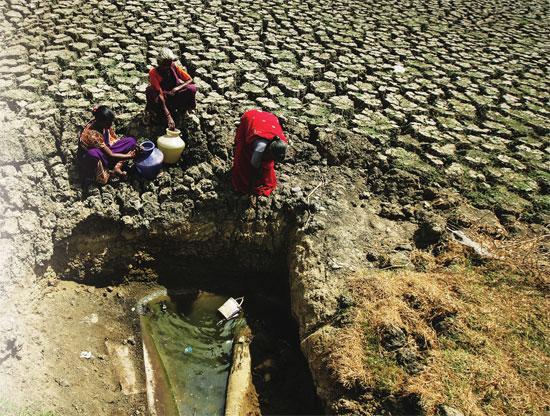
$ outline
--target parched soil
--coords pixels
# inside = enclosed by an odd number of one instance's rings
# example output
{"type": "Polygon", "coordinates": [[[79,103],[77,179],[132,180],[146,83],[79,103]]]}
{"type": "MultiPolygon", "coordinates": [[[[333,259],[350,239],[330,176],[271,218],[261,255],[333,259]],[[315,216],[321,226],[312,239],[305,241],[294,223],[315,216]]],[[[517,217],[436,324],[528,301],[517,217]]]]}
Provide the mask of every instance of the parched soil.
{"type": "MultiPolygon", "coordinates": [[[[272,267],[282,268],[289,281],[292,313],[299,326],[301,343],[326,412],[368,413],[372,410],[356,392],[334,382],[337,375],[318,365],[315,348],[325,347],[345,305],[356,303],[345,282],[360,270],[419,269],[418,253],[439,254],[452,237],[450,229],[474,227],[490,239],[537,238],[548,234],[549,198],[549,4],[544,1],[479,0],[475,1],[312,1],[190,0],[159,1],[117,0],[0,0],[0,311],[0,410],[8,414],[144,414],[144,395],[123,396],[105,348],[105,337],[121,342],[134,335],[133,355],[139,357],[139,337],[127,301],[143,284],[128,283],[109,292],[90,283],[153,281],[172,265],[265,276],[272,267]],[[174,49],[198,86],[198,125],[186,118],[177,121],[187,145],[183,158],[152,181],[141,180],[131,169],[128,181],[115,181],[104,187],[82,186],[75,163],[77,134],[95,104],[108,104],[117,112],[116,131],[152,140],[162,133],[164,126],[144,124],[142,118],[148,69],[154,64],[156,51],[164,46],[174,49]],[[287,117],[285,131],[292,142],[287,160],[278,169],[279,186],[273,195],[254,203],[231,192],[229,182],[235,126],[242,112],[255,106],[287,117]],[[91,351],[95,359],[80,359],[80,351],[91,351]],[[92,324],[81,320],[95,313],[99,320],[92,324]]],[[[451,401],[452,390],[440,394],[423,410],[432,411],[451,401]]],[[[547,285],[538,283],[535,292],[510,293],[511,298],[547,294],[547,285]]],[[[519,308],[518,323],[526,312],[519,308]]]]}
{"type": "Polygon", "coordinates": [[[154,290],[156,286],[135,283],[114,288],[83,285],[71,281],[51,280],[49,285],[45,281],[39,285],[37,297],[25,300],[16,308],[29,324],[22,333],[15,333],[7,339],[13,346],[12,355],[3,357],[2,370],[9,375],[9,384],[4,379],[0,406],[0,414],[11,415],[52,415],[133,415],[146,414],[146,403],[139,321],[135,306],[140,297],[154,290]],[[128,346],[131,360],[136,364],[137,385],[142,393],[130,395],[122,395],[114,356],[109,355],[106,345],[106,341],[128,346]],[[13,390],[11,386],[19,386],[22,390],[13,390]],[[87,353],[91,354],[89,358],[81,357],[87,353]]]}

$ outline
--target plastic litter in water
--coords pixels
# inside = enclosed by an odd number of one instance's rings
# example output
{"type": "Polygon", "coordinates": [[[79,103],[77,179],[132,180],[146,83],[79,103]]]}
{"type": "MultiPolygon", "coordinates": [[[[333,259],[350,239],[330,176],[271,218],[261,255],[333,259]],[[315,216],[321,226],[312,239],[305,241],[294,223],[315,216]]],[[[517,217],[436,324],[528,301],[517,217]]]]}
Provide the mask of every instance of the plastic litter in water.
{"type": "Polygon", "coordinates": [[[188,354],[192,352],[193,350],[191,346],[187,346],[184,350],[184,353],[188,354]]]}
{"type": "Polygon", "coordinates": [[[244,297],[233,299],[235,298],[229,297],[223,305],[218,308],[218,310],[226,320],[232,319],[232,318],[236,317],[241,309],[242,305],[244,301],[244,297]]]}

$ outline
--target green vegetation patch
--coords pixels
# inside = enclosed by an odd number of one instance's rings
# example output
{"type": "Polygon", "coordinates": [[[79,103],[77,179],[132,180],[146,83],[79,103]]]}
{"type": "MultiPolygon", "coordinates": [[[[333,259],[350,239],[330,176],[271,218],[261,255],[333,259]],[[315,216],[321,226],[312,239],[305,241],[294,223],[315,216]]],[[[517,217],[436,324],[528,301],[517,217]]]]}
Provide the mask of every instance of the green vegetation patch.
{"type": "Polygon", "coordinates": [[[419,176],[428,181],[439,180],[440,175],[436,168],[421,160],[419,156],[400,147],[388,149],[386,153],[393,158],[396,166],[408,172],[419,176]]]}
{"type": "Polygon", "coordinates": [[[510,191],[505,187],[501,185],[497,185],[489,188],[484,188],[478,187],[465,193],[466,197],[475,205],[482,208],[487,208],[498,212],[520,216],[521,215],[527,215],[530,211],[532,207],[531,203],[520,196],[510,191]]]}

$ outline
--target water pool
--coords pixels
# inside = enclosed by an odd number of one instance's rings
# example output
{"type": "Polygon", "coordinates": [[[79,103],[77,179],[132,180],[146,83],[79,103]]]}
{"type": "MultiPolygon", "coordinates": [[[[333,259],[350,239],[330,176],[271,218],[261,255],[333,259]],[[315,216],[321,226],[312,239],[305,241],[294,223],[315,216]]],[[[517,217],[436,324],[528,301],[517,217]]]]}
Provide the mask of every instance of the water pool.
{"type": "Polygon", "coordinates": [[[156,373],[161,370],[164,374],[155,374],[155,378],[165,380],[157,381],[157,385],[163,385],[162,392],[165,414],[206,416],[223,415],[224,411],[228,376],[231,365],[232,346],[236,330],[246,324],[244,316],[218,325],[221,317],[217,310],[228,298],[206,292],[188,294],[156,297],[145,305],[144,313],[141,317],[141,324],[145,342],[148,338],[154,345],[149,346],[149,353],[157,363],[156,373]]]}

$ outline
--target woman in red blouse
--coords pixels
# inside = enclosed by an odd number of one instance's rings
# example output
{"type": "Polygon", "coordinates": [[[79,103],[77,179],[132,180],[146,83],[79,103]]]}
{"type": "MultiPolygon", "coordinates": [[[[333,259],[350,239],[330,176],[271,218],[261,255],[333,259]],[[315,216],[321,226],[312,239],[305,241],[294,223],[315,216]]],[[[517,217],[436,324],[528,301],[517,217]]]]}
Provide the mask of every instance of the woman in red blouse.
{"type": "Polygon", "coordinates": [[[275,162],[279,163],[284,161],[288,145],[288,141],[283,131],[279,118],[274,114],[255,109],[244,112],[236,133],[233,165],[232,172],[232,181],[233,187],[237,192],[245,194],[253,194],[263,196],[269,196],[276,187],[277,183],[275,169],[275,162]]]}
{"type": "Polygon", "coordinates": [[[184,111],[192,112],[196,107],[196,102],[195,97],[197,89],[190,75],[174,62],[177,59],[175,55],[170,49],[162,48],[157,59],[157,67],[152,68],[149,73],[150,84],[146,90],[146,95],[147,101],[146,110],[160,117],[164,115],[169,129],[175,129],[175,117],[180,111],[184,111]]]}

